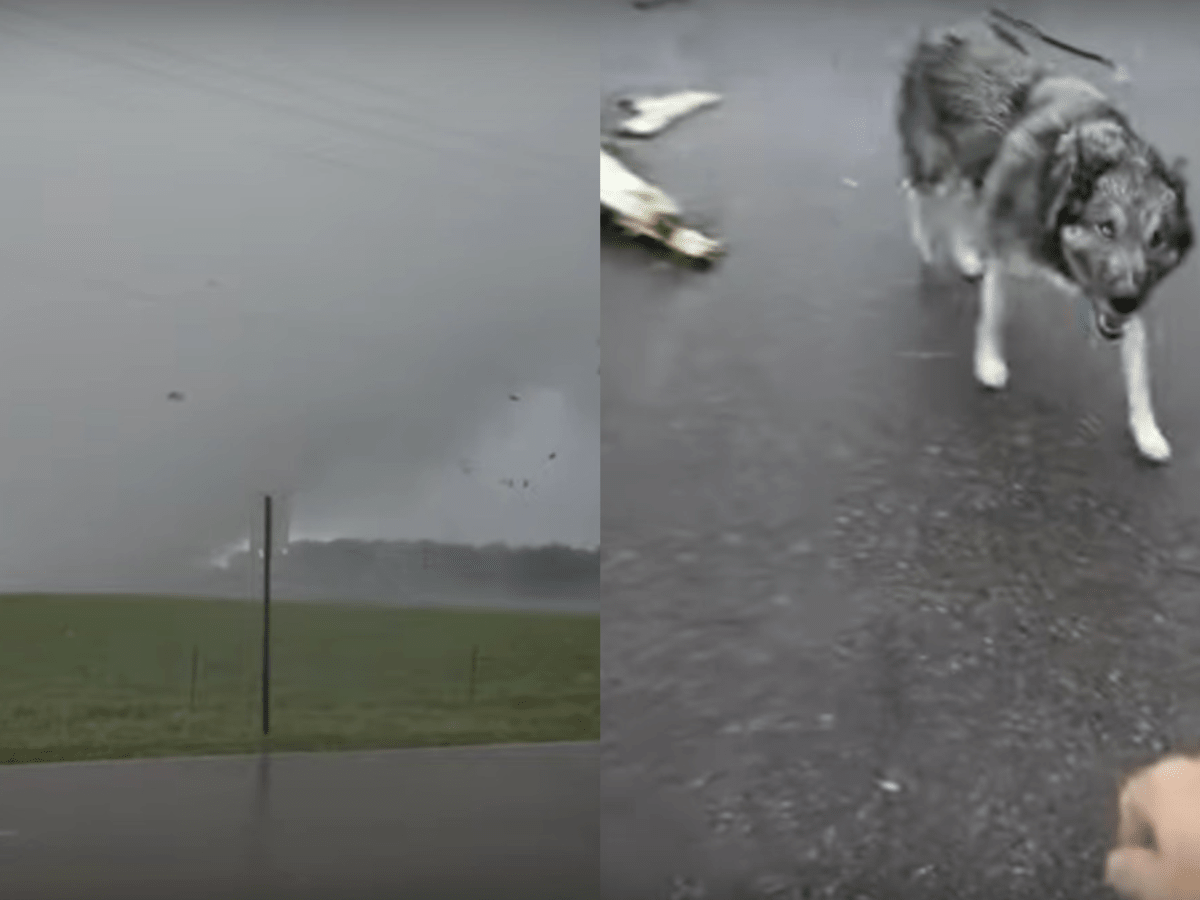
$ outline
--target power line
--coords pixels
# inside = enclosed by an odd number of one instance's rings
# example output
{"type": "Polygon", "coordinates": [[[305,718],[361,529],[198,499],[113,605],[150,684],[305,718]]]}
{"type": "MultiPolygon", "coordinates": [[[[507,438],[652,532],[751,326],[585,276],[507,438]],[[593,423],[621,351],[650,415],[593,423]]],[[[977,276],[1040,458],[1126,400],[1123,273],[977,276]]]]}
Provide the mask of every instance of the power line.
{"type": "MultiPolygon", "coordinates": [[[[143,40],[126,38],[121,42],[126,46],[137,47],[160,56],[229,73],[241,78],[275,86],[306,97],[315,96],[312,90],[280,77],[217,60],[143,40]]],[[[456,135],[476,141],[486,141],[491,149],[499,146],[496,136],[466,129],[447,125],[428,116],[408,110],[380,110],[349,101],[360,110],[380,113],[397,122],[413,121],[445,134],[456,135]]],[[[383,95],[411,102],[421,102],[413,93],[390,85],[383,85],[343,73],[309,65],[299,68],[324,79],[374,91],[383,95]]],[[[62,29],[94,36],[95,30],[64,24],[61,19],[32,11],[15,4],[0,2],[0,8],[52,24],[62,29]]],[[[507,149],[514,157],[540,159],[552,165],[565,165],[568,160],[564,157],[510,144],[507,149]]],[[[325,94],[334,103],[344,106],[348,101],[325,94]]]]}
{"type": "MultiPolygon", "coordinates": [[[[339,82],[410,102],[423,102],[413,92],[324,68],[308,65],[300,69],[334,82],[339,82]]],[[[398,121],[406,118],[450,134],[456,134],[470,138],[484,140],[497,147],[497,136],[446,125],[420,112],[392,110],[398,121]]],[[[508,144],[509,151],[522,157],[544,160],[551,165],[573,166],[567,157],[516,145],[508,144]]],[[[363,111],[373,109],[360,104],[353,104],[363,111]]]]}
{"type": "MultiPolygon", "coordinates": [[[[237,102],[284,113],[395,145],[427,151],[443,156],[448,152],[465,152],[485,161],[493,167],[506,168],[512,173],[545,180],[548,174],[544,169],[534,170],[504,162],[487,148],[450,148],[408,135],[402,137],[390,132],[280,102],[217,86],[121,56],[39,36],[9,25],[3,25],[0,29],[23,39],[88,58],[111,64],[178,84],[191,89],[231,99],[237,102]]],[[[46,18],[6,4],[0,4],[1,9],[36,19],[46,18]]]]}

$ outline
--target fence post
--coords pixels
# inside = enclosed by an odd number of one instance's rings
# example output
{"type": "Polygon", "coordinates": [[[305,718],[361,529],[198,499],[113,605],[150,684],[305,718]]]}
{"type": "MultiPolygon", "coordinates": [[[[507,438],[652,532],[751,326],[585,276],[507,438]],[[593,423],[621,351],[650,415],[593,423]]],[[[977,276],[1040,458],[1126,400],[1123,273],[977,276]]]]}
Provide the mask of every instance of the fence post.
{"type": "Polygon", "coordinates": [[[469,687],[468,702],[473,703],[474,696],[478,654],[478,644],[472,646],[469,682],[469,687]]]}
{"type": "Polygon", "coordinates": [[[189,711],[194,711],[198,668],[198,645],[194,645],[192,657],[190,690],[189,711]]]}
{"type": "Polygon", "coordinates": [[[272,496],[268,493],[264,498],[263,565],[263,636],[262,659],[262,732],[264,737],[268,734],[269,726],[270,647],[269,634],[270,620],[271,572],[272,536],[272,496]]]}

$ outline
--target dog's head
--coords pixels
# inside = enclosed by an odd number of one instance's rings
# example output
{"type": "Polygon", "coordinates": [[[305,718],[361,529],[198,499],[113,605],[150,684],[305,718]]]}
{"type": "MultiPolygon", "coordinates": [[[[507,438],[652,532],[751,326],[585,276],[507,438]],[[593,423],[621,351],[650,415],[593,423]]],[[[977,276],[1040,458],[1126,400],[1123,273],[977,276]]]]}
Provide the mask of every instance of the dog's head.
{"type": "Polygon", "coordinates": [[[1121,338],[1127,319],[1146,303],[1154,286],[1182,262],[1194,242],[1187,202],[1183,159],[1167,167],[1154,149],[1138,139],[1123,121],[1115,117],[1080,123],[1060,136],[1046,171],[1043,195],[1048,199],[1044,220],[1064,269],[1092,303],[1097,330],[1109,340],[1121,338]]]}

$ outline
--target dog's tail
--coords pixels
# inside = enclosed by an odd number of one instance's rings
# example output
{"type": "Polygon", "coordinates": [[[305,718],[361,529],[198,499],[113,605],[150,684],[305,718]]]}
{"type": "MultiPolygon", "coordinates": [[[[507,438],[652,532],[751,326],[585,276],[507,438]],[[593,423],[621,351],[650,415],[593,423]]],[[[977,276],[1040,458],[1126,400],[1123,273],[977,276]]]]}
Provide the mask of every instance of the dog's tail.
{"type": "Polygon", "coordinates": [[[1025,20],[1019,19],[997,8],[991,8],[988,14],[1013,28],[1017,29],[1035,37],[1048,45],[1088,60],[1099,63],[1114,71],[1119,80],[1124,80],[1124,68],[1109,58],[1097,53],[1085,50],[1057,39],[1047,34],[1035,25],[1025,20]]]}

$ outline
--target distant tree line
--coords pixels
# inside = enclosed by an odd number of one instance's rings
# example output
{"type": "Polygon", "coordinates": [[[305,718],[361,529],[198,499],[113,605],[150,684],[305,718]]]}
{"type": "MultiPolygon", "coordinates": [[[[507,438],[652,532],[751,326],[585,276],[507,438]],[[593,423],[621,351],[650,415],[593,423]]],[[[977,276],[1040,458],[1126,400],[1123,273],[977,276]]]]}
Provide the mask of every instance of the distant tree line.
{"type": "MultiPolygon", "coordinates": [[[[480,547],[429,542],[340,539],[331,541],[293,541],[274,559],[273,582],[280,597],[400,601],[491,593],[507,596],[549,596],[596,595],[600,585],[600,552],[557,545],[521,548],[496,543],[480,547]]],[[[231,558],[225,577],[239,584],[251,584],[261,562],[248,552],[242,552],[231,558]]]]}

